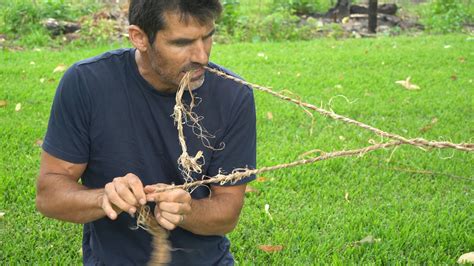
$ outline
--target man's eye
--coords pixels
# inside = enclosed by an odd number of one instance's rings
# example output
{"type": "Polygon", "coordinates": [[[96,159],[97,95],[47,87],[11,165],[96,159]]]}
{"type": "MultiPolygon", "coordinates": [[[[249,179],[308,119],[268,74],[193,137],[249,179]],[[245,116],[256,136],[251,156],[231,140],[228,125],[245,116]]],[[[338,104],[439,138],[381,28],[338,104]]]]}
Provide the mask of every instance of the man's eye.
{"type": "Polygon", "coordinates": [[[176,42],[175,45],[181,47],[182,47],[186,46],[190,44],[190,42],[176,42]]]}

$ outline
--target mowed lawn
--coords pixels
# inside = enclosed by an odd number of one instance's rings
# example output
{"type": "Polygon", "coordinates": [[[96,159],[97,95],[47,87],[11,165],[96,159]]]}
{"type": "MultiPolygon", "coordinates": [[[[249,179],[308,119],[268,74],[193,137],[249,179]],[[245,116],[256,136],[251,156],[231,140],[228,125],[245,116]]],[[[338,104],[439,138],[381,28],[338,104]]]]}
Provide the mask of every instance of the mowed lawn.
{"type": "MultiPolygon", "coordinates": [[[[454,150],[428,150],[407,146],[394,149],[376,151],[361,157],[341,158],[265,174],[250,185],[257,191],[247,194],[239,225],[229,236],[233,244],[231,249],[240,265],[302,265],[326,263],[340,264],[357,263],[415,263],[454,264],[460,255],[474,250],[474,183],[473,154],[454,150]],[[260,249],[259,245],[273,245],[282,250],[268,253],[260,249]],[[356,242],[368,237],[373,240],[366,243],[356,242]]],[[[215,45],[211,60],[231,69],[249,81],[281,90],[287,90],[303,100],[385,130],[405,136],[458,142],[473,142],[474,38],[466,35],[450,35],[370,39],[322,40],[303,42],[215,45]],[[421,89],[410,91],[394,82],[408,78],[421,89]]],[[[18,52],[0,51],[0,99],[8,103],[0,109],[0,212],[6,213],[0,221],[0,262],[8,264],[80,264],[81,226],[44,218],[35,210],[35,181],[39,167],[40,143],[45,133],[52,99],[63,72],[52,73],[59,64],[69,66],[76,61],[113,48],[114,47],[91,47],[86,48],[67,47],[60,51],[43,48],[18,52]]],[[[299,107],[256,91],[258,131],[258,166],[267,166],[295,160],[306,151],[318,149],[326,152],[368,146],[370,142],[387,141],[363,129],[331,120],[314,113],[313,134],[310,136],[311,118],[299,107]]]]}

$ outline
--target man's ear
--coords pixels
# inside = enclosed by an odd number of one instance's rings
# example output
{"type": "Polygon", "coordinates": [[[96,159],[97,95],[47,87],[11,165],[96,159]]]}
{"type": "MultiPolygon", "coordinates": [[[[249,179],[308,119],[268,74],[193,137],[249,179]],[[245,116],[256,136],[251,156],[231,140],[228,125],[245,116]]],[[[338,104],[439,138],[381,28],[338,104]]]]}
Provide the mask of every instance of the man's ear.
{"type": "Polygon", "coordinates": [[[129,37],[129,38],[131,42],[138,50],[142,52],[146,52],[149,46],[149,42],[148,37],[144,31],[137,26],[135,25],[130,25],[128,29],[129,37]]]}

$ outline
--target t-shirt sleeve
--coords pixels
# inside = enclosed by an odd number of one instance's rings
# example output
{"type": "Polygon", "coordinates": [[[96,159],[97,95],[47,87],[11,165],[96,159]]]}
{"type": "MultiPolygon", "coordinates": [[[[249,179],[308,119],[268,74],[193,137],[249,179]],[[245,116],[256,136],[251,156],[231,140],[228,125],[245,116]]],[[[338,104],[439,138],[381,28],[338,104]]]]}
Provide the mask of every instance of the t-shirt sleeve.
{"type": "MultiPolygon", "coordinates": [[[[252,90],[247,87],[243,87],[243,95],[240,99],[240,101],[232,106],[231,117],[230,122],[222,141],[225,144],[224,149],[214,151],[208,171],[209,176],[214,176],[220,173],[225,174],[230,174],[235,169],[240,169],[245,168],[252,169],[256,169],[256,119],[254,98],[252,90]]],[[[255,174],[239,181],[227,183],[222,185],[237,185],[249,182],[255,179],[255,174]]]]}
{"type": "Polygon", "coordinates": [[[64,75],[59,84],[53,102],[47,132],[42,146],[45,151],[58,158],[73,163],[84,163],[88,162],[89,156],[89,148],[90,140],[89,135],[91,99],[81,79],[77,66],[72,66],[64,75]]]}

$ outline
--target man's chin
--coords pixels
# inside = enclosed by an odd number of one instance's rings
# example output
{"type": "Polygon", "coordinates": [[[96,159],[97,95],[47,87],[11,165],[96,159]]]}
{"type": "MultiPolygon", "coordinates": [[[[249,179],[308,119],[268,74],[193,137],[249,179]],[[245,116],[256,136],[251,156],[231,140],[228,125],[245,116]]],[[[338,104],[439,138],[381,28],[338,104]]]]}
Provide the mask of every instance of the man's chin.
{"type": "Polygon", "coordinates": [[[195,80],[191,80],[189,84],[189,88],[192,90],[194,90],[202,86],[204,82],[205,78],[205,77],[203,74],[202,76],[198,78],[195,80]]]}

